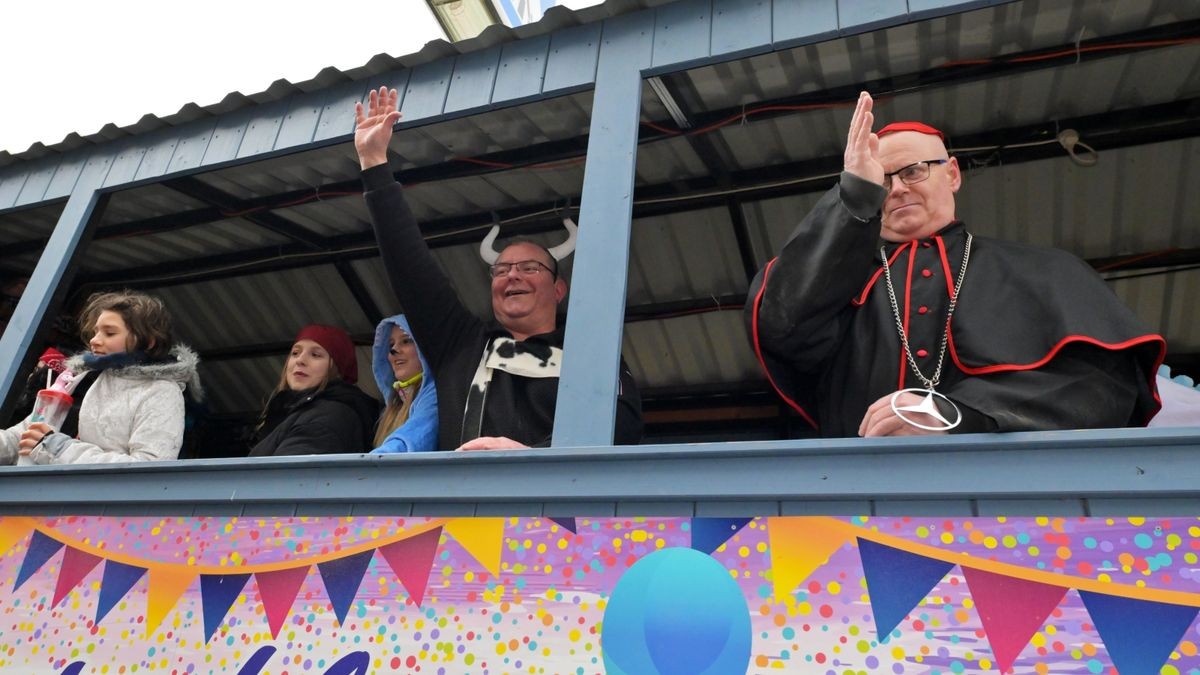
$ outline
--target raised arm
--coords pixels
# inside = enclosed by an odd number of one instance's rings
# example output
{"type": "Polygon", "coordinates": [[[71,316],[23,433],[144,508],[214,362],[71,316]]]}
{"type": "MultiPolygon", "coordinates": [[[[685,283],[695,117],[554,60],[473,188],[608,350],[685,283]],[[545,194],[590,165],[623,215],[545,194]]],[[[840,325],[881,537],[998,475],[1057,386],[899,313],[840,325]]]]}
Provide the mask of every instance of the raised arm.
{"type": "Polygon", "coordinates": [[[842,317],[872,269],[879,232],[878,211],[886,196],[883,186],[883,167],[878,158],[878,138],[872,131],[872,98],[864,92],[859,98],[848,135],[840,184],[828,191],[800,223],[776,259],[763,269],[751,284],[746,316],[756,348],[788,362],[800,372],[815,371],[836,346],[842,331],[842,317]]]}
{"type": "Polygon", "coordinates": [[[382,88],[369,94],[366,107],[361,103],[356,104],[355,145],[363,171],[364,195],[390,285],[406,314],[433,370],[438,372],[447,354],[453,354],[460,344],[471,344],[483,329],[481,321],[465,308],[429,250],[404,196],[402,187],[396,182],[387,165],[387,153],[393,126],[401,117],[396,109],[397,91],[382,88]]]}

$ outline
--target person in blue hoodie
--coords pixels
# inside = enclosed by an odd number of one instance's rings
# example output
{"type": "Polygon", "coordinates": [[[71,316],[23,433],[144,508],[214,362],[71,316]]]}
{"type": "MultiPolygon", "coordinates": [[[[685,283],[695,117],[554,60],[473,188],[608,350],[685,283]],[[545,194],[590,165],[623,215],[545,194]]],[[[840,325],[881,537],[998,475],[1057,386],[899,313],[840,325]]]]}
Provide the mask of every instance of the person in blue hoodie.
{"type": "Polygon", "coordinates": [[[386,404],[376,427],[373,454],[386,454],[429,451],[436,450],[438,425],[437,394],[431,370],[411,336],[411,330],[404,315],[400,314],[383,320],[376,328],[372,354],[372,371],[386,404]]]}

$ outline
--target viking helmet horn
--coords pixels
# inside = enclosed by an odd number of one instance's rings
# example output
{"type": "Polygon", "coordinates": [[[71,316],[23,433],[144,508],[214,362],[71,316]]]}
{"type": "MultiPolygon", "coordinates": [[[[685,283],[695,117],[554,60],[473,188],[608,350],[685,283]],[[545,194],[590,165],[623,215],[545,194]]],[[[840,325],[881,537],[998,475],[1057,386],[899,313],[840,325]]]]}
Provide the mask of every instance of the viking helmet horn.
{"type": "Polygon", "coordinates": [[[556,261],[561,261],[573,253],[575,249],[577,236],[577,226],[573,220],[569,217],[564,217],[562,221],[564,226],[568,232],[568,236],[566,240],[559,244],[547,250],[556,261]]]}
{"type": "Polygon", "coordinates": [[[494,243],[500,231],[500,226],[497,224],[492,226],[488,233],[480,244],[479,251],[481,257],[489,266],[494,265],[497,261],[500,253],[494,249],[494,243]]]}
{"type": "MultiPolygon", "coordinates": [[[[575,249],[577,236],[577,226],[571,218],[563,217],[563,224],[568,233],[566,240],[555,246],[547,249],[548,253],[557,261],[561,261],[573,253],[575,249]]],[[[485,238],[480,242],[479,253],[481,258],[489,265],[494,265],[498,259],[500,252],[495,250],[494,243],[500,232],[499,224],[492,226],[485,238]]]]}

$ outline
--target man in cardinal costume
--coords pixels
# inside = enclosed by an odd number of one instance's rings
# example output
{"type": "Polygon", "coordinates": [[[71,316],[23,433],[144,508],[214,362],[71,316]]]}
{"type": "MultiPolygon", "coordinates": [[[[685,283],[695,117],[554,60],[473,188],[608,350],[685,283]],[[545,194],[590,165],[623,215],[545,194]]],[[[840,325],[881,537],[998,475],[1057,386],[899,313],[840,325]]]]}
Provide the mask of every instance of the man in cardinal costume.
{"type": "Polygon", "coordinates": [[[872,98],[863,92],[852,119],[839,184],[826,193],[791,236],[779,255],[762,269],[751,286],[746,313],[752,344],[773,386],[823,437],[872,436],[1143,426],[1160,409],[1154,376],[1166,350],[1163,338],[1148,331],[1084,262],[1065,252],[974,236],[955,216],[955,195],[963,180],[956,159],[949,156],[940,131],[918,122],[893,123],[873,133],[872,98]]]}

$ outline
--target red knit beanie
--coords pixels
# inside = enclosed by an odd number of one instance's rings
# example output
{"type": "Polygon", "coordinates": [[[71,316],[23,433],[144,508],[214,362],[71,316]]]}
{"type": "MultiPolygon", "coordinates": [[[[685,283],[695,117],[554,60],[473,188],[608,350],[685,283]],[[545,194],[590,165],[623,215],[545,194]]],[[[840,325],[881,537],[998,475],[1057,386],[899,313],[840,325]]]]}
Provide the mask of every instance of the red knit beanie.
{"type": "Polygon", "coordinates": [[[935,135],[945,142],[945,136],[941,131],[933,127],[920,122],[894,122],[885,126],[877,132],[877,136],[881,138],[886,135],[904,131],[912,131],[928,135],[935,135]]]}
{"type": "Polygon", "coordinates": [[[311,324],[302,328],[297,335],[294,342],[307,339],[316,342],[329,353],[343,380],[351,385],[357,382],[357,364],[355,347],[348,333],[343,329],[332,326],[316,324],[311,324]]]}

